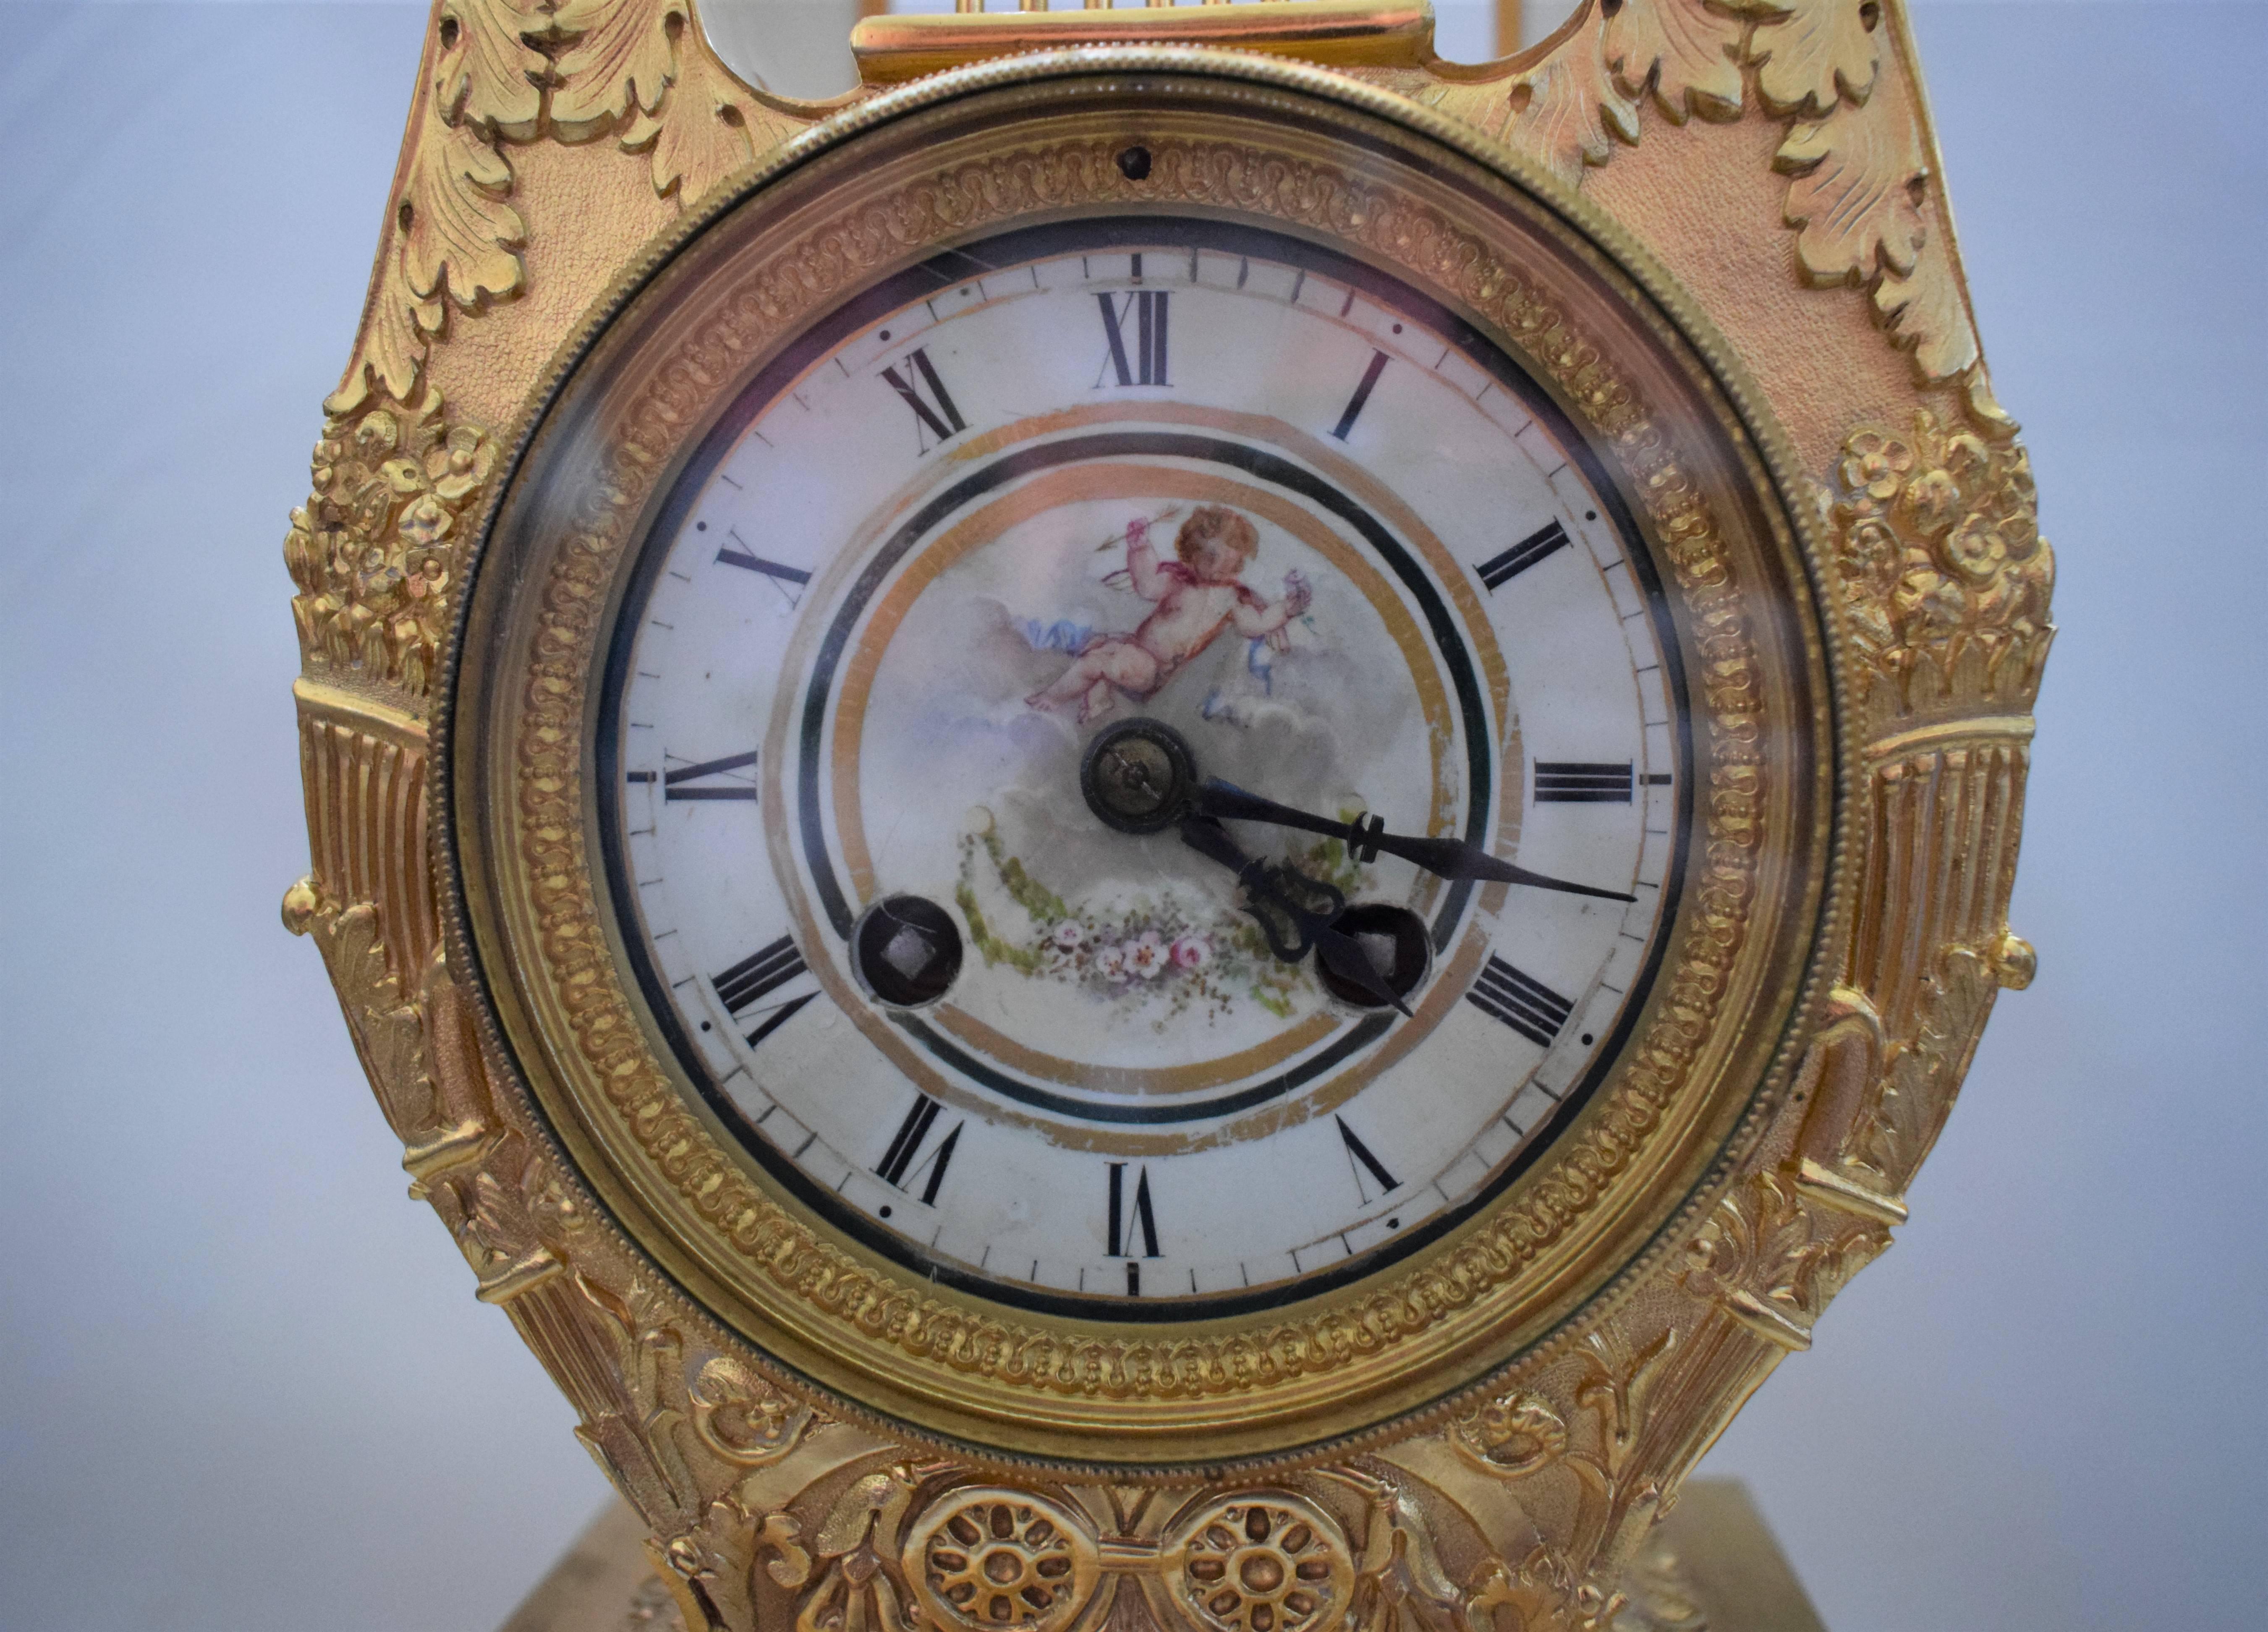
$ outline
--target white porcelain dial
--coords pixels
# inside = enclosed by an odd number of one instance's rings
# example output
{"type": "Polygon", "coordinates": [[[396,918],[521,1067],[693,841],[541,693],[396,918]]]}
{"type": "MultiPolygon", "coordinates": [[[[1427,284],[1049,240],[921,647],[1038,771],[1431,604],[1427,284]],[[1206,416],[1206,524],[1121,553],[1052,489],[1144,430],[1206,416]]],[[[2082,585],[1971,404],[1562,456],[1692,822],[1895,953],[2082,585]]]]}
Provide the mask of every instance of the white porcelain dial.
{"type": "Polygon", "coordinates": [[[763,1169],[865,1244],[988,1298],[1162,1320],[1268,1305],[1364,1271],[1454,1225],[1562,1128],[1623,1042],[1654,968],[1675,898],[1686,791],[1683,692],[1646,547],[1564,414],[1479,333],[1378,271],[1310,244],[1221,222],[1150,217],[1066,224],[980,243],[902,275],[830,317],[751,386],[691,463],[652,531],[612,643],[598,748],[606,866],[638,978],[695,1085],[763,1169]],[[1318,834],[1229,820],[1241,851],[1338,893],[1373,967],[1406,984],[1408,1017],[1325,981],[1314,953],[1284,959],[1234,871],[1167,827],[1139,835],[1106,827],[1081,796],[1080,761],[1097,733],[1138,717],[1177,731],[1206,776],[1315,816],[1465,841],[1535,874],[1634,899],[1444,878],[1318,834]]]}

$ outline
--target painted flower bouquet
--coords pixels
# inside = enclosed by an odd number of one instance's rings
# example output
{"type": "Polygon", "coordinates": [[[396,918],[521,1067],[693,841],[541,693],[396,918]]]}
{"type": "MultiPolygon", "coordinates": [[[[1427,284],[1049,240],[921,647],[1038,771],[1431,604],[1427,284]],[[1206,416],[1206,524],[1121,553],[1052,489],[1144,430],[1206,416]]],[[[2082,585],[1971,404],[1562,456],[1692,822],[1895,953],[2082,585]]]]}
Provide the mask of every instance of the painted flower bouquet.
{"type": "MultiPolygon", "coordinates": [[[[1273,956],[1252,919],[1212,900],[1189,901],[1171,888],[1122,901],[1071,903],[1035,877],[1006,848],[995,824],[986,820],[963,836],[956,897],[976,950],[988,966],[1006,966],[1025,976],[1074,985],[1095,999],[1131,1011],[1150,1011],[1158,1027],[1196,1011],[1206,1018],[1223,1018],[1248,1001],[1286,1019],[1321,994],[1306,964],[1285,964],[1273,956]],[[1009,926],[1019,916],[1030,927],[1009,926]]],[[[1328,839],[1292,857],[1295,865],[1351,893],[1359,871],[1338,841],[1328,839]]]]}

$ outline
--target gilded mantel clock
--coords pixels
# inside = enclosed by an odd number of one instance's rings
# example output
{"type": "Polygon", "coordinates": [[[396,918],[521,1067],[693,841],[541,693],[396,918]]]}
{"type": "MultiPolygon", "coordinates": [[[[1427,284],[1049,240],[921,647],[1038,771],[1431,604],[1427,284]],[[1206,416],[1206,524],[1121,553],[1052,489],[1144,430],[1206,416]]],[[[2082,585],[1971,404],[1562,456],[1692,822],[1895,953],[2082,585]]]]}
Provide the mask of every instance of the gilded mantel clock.
{"type": "Polygon", "coordinates": [[[298,689],[313,866],[284,915],[320,945],[414,1185],[580,1413],[585,1444],[644,1518],[687,1626],[1226,1632],[1538,1631],[1611,1621],[1622,1562],[1732,1414],[1897,1224],[1996,992],[2032,969],[2005,920],[2052,578],[2023,453],[1984,375],[1903,15],[1894,0],[1601,0],[1533,50],[1482,68],[1437,60],[1426,10],[1368,1],[869,19],[858,91],[818,106],[754,90],[712,56],[684,0],[437,4],[361,327],[286,547],[306,664],[298,689]]]}

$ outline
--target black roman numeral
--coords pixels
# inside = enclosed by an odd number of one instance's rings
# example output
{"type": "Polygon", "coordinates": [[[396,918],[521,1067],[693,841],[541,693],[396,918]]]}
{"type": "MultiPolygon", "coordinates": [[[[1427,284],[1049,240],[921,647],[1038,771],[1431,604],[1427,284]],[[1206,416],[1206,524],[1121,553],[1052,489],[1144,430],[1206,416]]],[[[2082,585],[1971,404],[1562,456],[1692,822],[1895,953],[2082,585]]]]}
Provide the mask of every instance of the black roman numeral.
{"type": "Polygon", "coordinates": [[[728,1011],[736,1014],[774,989],[805,972],[806,966],[790,937],[784,935],[713,978],[718,996],[728,1011]]]}
{"type": "Polygon", "coordinates": [[[1542,1048],[1549,1048],[1572,1013],[1572,1003],[1493,954],[1489,955],[1484,968],[1466,997],[1476,1006],[1542,1048]]]}
{"type": "MultiPolygon", "coordinates": [[[[1107,1255],[1114,1258],[1160,1257],[1146,1166],[1138,1169],[1133,1187],[1130,1217],[1124,1177],[1127,1163],[1108,1163],[1107,1255]],[[1142,1250],[1138,1254],[1132,1251],[1138,1229],[1142,1250]]],[[[1130,1276],[1130,1294],[1138,1283],[1130,1276]]]]}
{"type": "Polygon", "coordinates": [[[755,783],[731,779],[702,786],[708,779],[755,765],[759,753],[753,751],[666,769],[662,776],[665,802],[729,800],[733,801],[755,801],[759,795],[755,783]]]}
{"type": "Polygon", "coordinates": [[[813,999],[809,993],[766,1008],[758,1007],[762,998],[805,973],[806,967],[790,937],[783,936],[712,978],[719,999],[733,1017],[740,1019],[754,1012],[765,1015],[762,1023],[745,1037],[749,1047],[755,1047],[813,999]]]}
{"type": "Polygon", "coordinates": [[[1557,518],[1518,542],[1508,549],[1485,562],[1476,563],[1475,570],[1490,592],[1570,543],[1570,539],[1560,521],[1557,518]]]}
{"type": "Polygon", "coordinates": [[[1331,434],[1335,438],[1344,441],[1347,439],[1389,359],[1386,352],[1374,351],[1366,369],[1331,434]]]}
{"type": "Polygon", "coordinates": [[[718,562],[759,574],[768,577],[792,607],[799,605],[800,592],[812,579],[810,571],[772,561],[752,552],[734,532],[728,534],[740,548],[720,548],[716,557],[718,562]]]}
{"type": "Polygon", "coordinates": [[[1342,1118],[1334,1117],[1339,1134],[1349,1157],[1351,1168],[1354,1168],[1359,1191],[1362,1202],[1366,1205],[1370,1198],[1361,1184],[1361,1170],[1366,1169],[1386,1193],[1398,1187],[1399,1182],[1342,1118]]]}
{"type": "Polygon", "coordinates": [[[939,1102],[925,1094],[917,1094],[915,1103],[900,1125],[881,1162],[874,1171],[885,1182],[909,1193],[907,1179],[919,1177],[926,1168],[927,1176],[920,1198],[924,1204],[933,1206],[964,1124],[957,1121],[927,1158],[916,1161],[940,1111],[939,1102]]]}
{"type": "MultiPolygon", "coordinates": [[[[905,360],[917,381],[911,383],[895,366],[883,369],[881,376],[912,409],[917,420],[917,440],[921,439],[919,427],[925,427],[939,444],[967,428],[965,423],[923,347],[910,350],[905,360]],[[919,389],[925,386],[929,395],[926,401],[919,389]]],[[[923,441],[919,451],[927,452],[930,444],[923,441]]]]}
{"type": "Polygon", "coordinates": [[[1628,762],[1539,761],[1535,764],[1535,798],[1537,803],[1557,802],[1581,803],[1603,802],[1631,803],[1633,798],[1633,763],[1628,762]]]}
{"type": "Polygon", "coordinates": [[[1136,290],[1122,297],[1108,292],[1097,292],[1108,352],[1096,386],[1101,385],[1103,375],[1114,375],[1117,386],[1167,386],[1167,340],[1168,292],[1136,290]],[[1133,350],[1129,354],[1125,320],[1130,312],[1133,319],[1133,350]]]}

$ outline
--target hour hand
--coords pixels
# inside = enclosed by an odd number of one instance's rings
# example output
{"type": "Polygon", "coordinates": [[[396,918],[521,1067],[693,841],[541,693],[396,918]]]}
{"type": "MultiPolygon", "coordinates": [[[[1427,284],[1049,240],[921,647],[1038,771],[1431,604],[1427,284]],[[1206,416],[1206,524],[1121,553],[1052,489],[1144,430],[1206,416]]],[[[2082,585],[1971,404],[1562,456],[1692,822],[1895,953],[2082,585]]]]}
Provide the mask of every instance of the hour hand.
{"type": "Polygon", "coordinates": [[[1551,878],[1495,856],[1476,845],[1451,838],[1403,835],[1385,833],[1381,818],[1372,816],[1349,823],[1316,816],[1248,792],[1218,778],[1211,778],[1197,790],[1196,805],[1201,814],[1212,819],[1261,821],[1341,838],[1357,861],[1371,861],[1380,851],[1395,856],[1450,879],[1497,881],[1595,898],[1631,902],[1637,898],[1632,894],[1551,878]]]}

